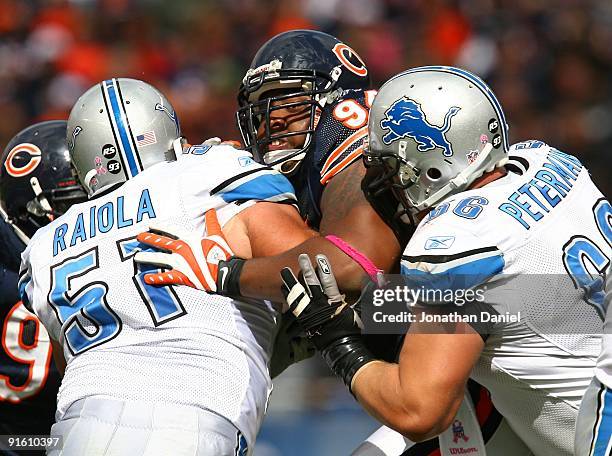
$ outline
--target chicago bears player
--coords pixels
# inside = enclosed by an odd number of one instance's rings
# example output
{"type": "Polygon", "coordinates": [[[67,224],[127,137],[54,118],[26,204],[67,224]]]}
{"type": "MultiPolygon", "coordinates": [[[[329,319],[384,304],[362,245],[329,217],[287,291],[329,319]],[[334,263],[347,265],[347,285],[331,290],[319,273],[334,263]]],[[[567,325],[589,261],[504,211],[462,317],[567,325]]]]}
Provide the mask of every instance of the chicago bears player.
{"type": "MultiPolygon", "coordinates": [[[[67,365],[58,397],[58,410],[51,434],[64,437],[63,455],[129,454],[234,455],[250,454],[271,389],[268,365],[277,317],[269,303],[247,303],[186,288],[176,290],[150,287],[142,281],[143,270],[134,267],[133,256],[142,247],[135,235],[156,223],[202,234],[206,210],[215,208],[225,232],[231,234],[236,253],[242,256],[274,254],[311,236],[292,203],[296,202],[291,185],[281,174],[254,162],[248,153],[229,146],[202,146],[188,149],[179,161],[173,159],[182,152],[179,122],[173,108],[160,92],[144,82],[131,79],[111,79],[94,86],[78,99],[69,117],[67,135],[71,159],[90,201],[74,206],[34,235],[23,256],[19,287],[24,304],[35,311],[53,338],[61,344],[67,365]],[[278,224],[278,232],[271,233],[267,224],[278,224]]],[[[232,251],[222,241],[205,252],[209,257],[226,258],[232,251]]],[[[219,236],[222,230],[215,216],[207,216],[208,235],[219,236]]]]}
{"type": "MultiPolygon", "coordinates": [[[[18,133],[8,143],[0,161],[0,249],[0,311],[2,316],[0,362],[0,434],[9,435],[48,434],[56,408],[56,397],[61,377],[52,358],[52,349],[47,332],[38,319],[24,307],[20,300],[17,286],[20,256],[30,238],[36,230],[61,214],[72,204],[86,199],[85,193],[77,183],[71,171],[66,142],[66,121],[46,121],[31,126],[18,133]]],[[[7,448],[1,448],[4,454],[14,454],[7,448]]]]}
{"type": "MultiPolygon", "coordinates": [[[[345,291],[359,292],[368,275],[374,276],[378,268],[387,272],[393,271],[399,257],[400,245],[405,245],[412,231],[410,226],[393,217],[398,206],[387,205],[382,213],[389,215],[385,223],[368,202],[359,185],[365,173],[361,156],[366,136],[368,113],[376,91],[370,90],[368,69],[360,58],[348,45],[325,33],[309,30],[297,30],[279,34],[263,45],[257,53],[242,83],[238,98],[240,107],[236,115],[243,140],[258,161],[276,168],[287,175],[296,190],[300,212],[310,226],[319,230],[323,236],[310,239],[303,245],[277,257],[232,262],[224,275],[218,277],[213,289],[222,294],[280,299],[280,279],[268,273],[288,264],[295,264],[298,253],[324,251],[339,272],[337,276],[345,291]]],[[[486,442],[499,428],[501,417],[490,405],[486,392],[471,388],[486,442]]],[[[378,356],[391,361],[395,360],[401,340],[397,335],[370,337],[367,344],[378,356]]],[[[274,374],[278,373],[307,350],[282,350],[288,344],[281,331],[275,348],[272,367],[274,374]],[[288,353],[289,357],[281,357],[279,353],[288,353]]],[[[401,450],[395,453],[390,450],[386,454],[399,454],[414,445],[393,431],[382,429],[378,434],[378,441],[383,440],[401,441],[401,450]]],[[[182,283],[183,277],[175,272],[151,277],[152,283],[182,283]]],[[[509,454],[518,454],[522,445],[513,435],[501,444],[509,454]]],[[[427,455],[436,450],[437,442],[431,442],[412,449],[410,454],[427,455]]],[[[372,198],[385,202],[389,200],[384,191],[372,198]]],[[[283,329],[290,327],[284,314],[283,329]]],[[[143,255],[136,258],[146,260],[143,255]]]]}
{"type": "Polygon", "coordinates": [[[398,74],[382,86],[372,106],[369,124],[369,148],[364,157],[368,167],[378,168],[378,178],[366,189],[374,193],[379,186],[387,186],[410,219],[420,222],[402,257],[402,275],[412,289],[460,291],[479,289],[484,297],[462,307],[452,305],[418,308],[402,347],[398,365],[376,360],[363,345],[353,312],[337,297],[329,268],[320,270],[324,293],[307,256],[301,259],[303,275],[311,278],[310,285],[302,286],[288,268],[282,271],[288,303],[304,330],[308,330],[327,361],[366,409],[390,426],[415,439],[428,438],[451,426],[461,441],[462,430],[453,419],[463,397],[464,384],[470,376],[491,391],[493,402],[514,430],[536,455],[574,455],[574,436],[579,404],[592,377],[601,339],[601,279],[597,279],[609,262],[611,209],[579,160],[539,141],[527,141],[508,148],[506,122],[499,102],[482,80],[465,70],[448,67],[421,67],[398,74]],[[424,312],[437,313],[437,332],[423,318],[424,312]],[[524,166],[506,168],[509,152],[524,166]]]}

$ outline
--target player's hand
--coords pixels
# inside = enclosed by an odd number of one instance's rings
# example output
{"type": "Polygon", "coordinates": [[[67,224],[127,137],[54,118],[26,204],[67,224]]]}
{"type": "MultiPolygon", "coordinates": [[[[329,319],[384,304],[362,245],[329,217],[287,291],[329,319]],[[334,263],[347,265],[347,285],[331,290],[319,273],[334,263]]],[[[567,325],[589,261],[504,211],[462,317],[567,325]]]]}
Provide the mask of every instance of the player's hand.
{"type": "Polygon", "coordinates": [[[149,232],[140,233],[136,238],[139,242],[155,248],[157,252],[138,252],[135,257],[136,262],[170,269],[164,272],[145,274],[144,279],[147,284],[154,285],[185,285],[201,290],[223,294],[229,294],[231,274],[232,270],[238,269],[238,276],[244,260],[235,257],[221,230],[215,210],[211,209],[205,213],[206,230],[207,236],[201,237],[158,228],[152,225],[149,232]]]}
{"type": "Polygon", "coordinates": [[[302,330],[310,337],[317,348],[323,351],[333,342],[348,336],[355,336],[360,334],[362,325],[359,316],[345,301],[344,297],[339,290],[328,260],[324,255],[316,255],[317,269],[314,268],[307,254],[301,254],[298,260],[301,271],[299,281],[290,269],[285,267],[281,272],[281,277],[284,285],[282,290],[290,310],[296,318],[302,330]]]}

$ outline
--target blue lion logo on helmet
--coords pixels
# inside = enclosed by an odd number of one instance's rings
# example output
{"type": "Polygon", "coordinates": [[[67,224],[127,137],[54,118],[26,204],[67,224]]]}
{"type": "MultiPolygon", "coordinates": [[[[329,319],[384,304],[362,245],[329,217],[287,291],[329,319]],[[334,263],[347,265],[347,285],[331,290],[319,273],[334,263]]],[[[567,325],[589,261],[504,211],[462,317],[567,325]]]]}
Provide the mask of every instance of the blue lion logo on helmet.
{"type": "Polygon", "coordinates": [[[457,107],[451,107],[445,115],[443,127],[439,127],[431,124],[427,121],[419,103],[406,97],[402,97],[394,102],[385,112],[385,117],[380,123],[381,128],[391,130],[383,136],[382,141],[387,145],[398,139],[406,137],[410,138],[416,141],[418,145],[417,149],[421,152],[425,152],[433,149],[437,147],[442,149],[444,156],[449,157],[453,155],[452,146],[444,135],[449,131],[451,123],[451,118],[459,112],[461,108],[457,107]]]}

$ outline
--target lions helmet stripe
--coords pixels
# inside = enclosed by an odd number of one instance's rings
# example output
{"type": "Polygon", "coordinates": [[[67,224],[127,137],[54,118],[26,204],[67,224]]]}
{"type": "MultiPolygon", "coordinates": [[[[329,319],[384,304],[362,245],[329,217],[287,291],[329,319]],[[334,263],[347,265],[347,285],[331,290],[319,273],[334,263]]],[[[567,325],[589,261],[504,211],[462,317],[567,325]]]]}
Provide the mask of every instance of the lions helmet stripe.
{"type": "Polygon", "coordinates": [[[491,102],[497,114],[501,120],[505,134],[503,137],[505,150],[509,150],[508,138],[507,140],[508,132],[508,126],[501,105],[491,90],[483,80],[464,70],[459,68],[446,66],[425,66],[408,70],[395,77],[400,76],[404,74],[415,73],[426,71],[436,70],[461,76],[467,79],[481,89],[483,93],[491,102]]]}
{"type": "Polygon", "coordinates": [[[120,99],[119,94],[119,87],[116,79],[105,80],[102,84],[109,100],[111,109],[113,130],[118,132],[119,146],[126,163],[131,177],[135,176],[142,170],[142,166],[139,162],[135,145],[133,144],[131,131],[129,131],[129,126],[123,103],[120,99]]]}

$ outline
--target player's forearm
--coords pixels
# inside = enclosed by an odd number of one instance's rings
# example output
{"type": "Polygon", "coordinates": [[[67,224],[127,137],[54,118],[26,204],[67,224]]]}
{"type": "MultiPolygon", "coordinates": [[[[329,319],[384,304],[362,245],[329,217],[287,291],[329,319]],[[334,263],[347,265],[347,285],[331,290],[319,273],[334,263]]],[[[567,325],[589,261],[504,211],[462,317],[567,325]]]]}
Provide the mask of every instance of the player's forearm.
{"type": "Polygon", "coordinates": [[[399,365],[378,361],[364,366],[361,371],[356,374],[353,381],[352,390],[361,405],[372,415],[380,421],[413,441],[423,441],[434,437],[445,430],[448,425],[446,418],[438,415],[434,402],[439,400],[439,394],[432,394],[418,377],[406,378],[401,377],[399,365]]]}
{"type": "Polygon", "coordinates": [[[316,235],[294,248],[282,254],[273,257],[257,258],[247,261],[242,270],[240,277],[240,292],[242,296],[258,299],[269,299],[276,302],[284,302],[281,290],[282,282],[278,273],[283,267],[289,267],[297,273],[299,271],[298,260],[299,254],[306,253],[313,257],[317,254],[325,254],[333,266],[335,275],[341,291],[349,293],[353,292],[359,293],[367,277],[365,271],[352,259],[333,244],[324,238],[316,235]]]}

